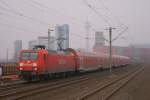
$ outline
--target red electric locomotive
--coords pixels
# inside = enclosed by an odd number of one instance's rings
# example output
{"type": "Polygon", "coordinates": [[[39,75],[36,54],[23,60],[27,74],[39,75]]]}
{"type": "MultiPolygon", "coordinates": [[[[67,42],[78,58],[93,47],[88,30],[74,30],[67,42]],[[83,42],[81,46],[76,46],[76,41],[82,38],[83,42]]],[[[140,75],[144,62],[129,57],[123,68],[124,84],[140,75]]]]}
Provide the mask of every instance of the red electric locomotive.
{"type": "MultiPolygon", "coordinates": [[[[27,80],[43,78],[47,78],[56,74],[65,74],[69,72],[73,72],[74,73],[83,71],[87,71],[96,70],[102,68],[108,68],[108,55],[106,54],[100,54],[83,52],[74,50],[74,49],[69,48],[63,51],[54,51],[45,49],[45,47],[43,46],[36,46],[35,49],[31,50],[22,50],[20,54],[20,58],[19,65],[17,69],[19,70],[19,74],[21,78],[27,80]]],[[[128,57],[118,56],[112,56],[112,61],[114,66],[124,65],[129,63],[129,59],[128,57]]]]}

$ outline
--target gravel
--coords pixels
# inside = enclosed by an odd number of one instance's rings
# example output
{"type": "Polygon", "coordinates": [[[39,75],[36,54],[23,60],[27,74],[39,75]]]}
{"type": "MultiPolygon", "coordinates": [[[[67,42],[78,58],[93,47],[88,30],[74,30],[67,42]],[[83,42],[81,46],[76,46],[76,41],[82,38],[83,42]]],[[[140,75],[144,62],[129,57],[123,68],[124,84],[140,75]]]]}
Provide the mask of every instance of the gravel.
{"type": "Polygon", "coordinates": [[[143,71],[139,74],[125,86],[119,90],[116,94],[112,96],[109,100],[150,100],[150,66],[148,65],[147,65],[144,70],[145,71],[143,71]]]}

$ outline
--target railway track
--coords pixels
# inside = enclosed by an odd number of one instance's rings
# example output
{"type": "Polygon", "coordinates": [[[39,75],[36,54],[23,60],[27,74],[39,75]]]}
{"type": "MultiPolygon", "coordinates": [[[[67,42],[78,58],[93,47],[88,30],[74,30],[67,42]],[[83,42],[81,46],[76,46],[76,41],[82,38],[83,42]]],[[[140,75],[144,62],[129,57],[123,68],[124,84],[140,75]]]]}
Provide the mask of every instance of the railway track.
{"type": "Polygon", "coordinates": [[[63,87],[65,87],[65,86],[73,84],[84,81],[90,79],[86,76],[81,76],[80,78],[78,77],[77,76],[75,80],[75,78],[73,79],[69,79],[65,81],[52,82],[52,83],[41,84],[34,86],[23,87],[19,89],[18,88],[10,90],[9,92],[9,90],[2,93],[0,93],[0,96],[1,100],[14,100],[24,98],[28,96],[36,94],[42,92],[44,92],[52,90],[63,87]]]}
{"type": "MultiPolygon", "coordinates": [[[[31,84],[24,84],[24,85],[19,87],[19,85],[16,89],[15,87],[7,91],[5,91],[1,93],[0,92],[0,96],[1,100],[12,100],[21,99],[21,100],[31,96],[31,97],[40,93],[47,93],[45,92],[50,91],[57,90],[59,88],[70,86],[71,86],[78,83],[78,84],[82,82],[86,82],[84,81],[89,82],[87,81],[93,78],[88,76],[90,75],[83,75],[85,76],[76,77],[72,77],[68,79],[63,80],[44,83],[36,84],[35,83],[30,85],[31,84]]],[[[89,76],[97,75],[95,72],[94,74],[93,74],[89,76]]]]}
{"type": "Polygon", "coordinates": [[[19,82],[9,84],[7,85],[1,85],[0,88],[0,92],[2,92],[10,89],[17,88],[21,87],[22,86],[27,82],[23,81],[17,81],[19,82]]]}
{"type": "MultiPolygon", "coordinates": [[[[108,80],[110,75],[109,71],[105,71],[104,73],[102,72],[98,73],[91,78],[87,80],[82,82],[78,82],[75,84],[69,85],[56,89],[44,92],[37,93],[41,95],[40,96],[36,94],[34,94],[30,96],[23,98],[20,99],[22,100],[30,100],[43,99],[43,97],[47,99],[48,100],[77,100],[77,98],[83,94],[84,96],[84,93],[90,89],[90,90],[94,88],[97,85],[95,84],[103,83],[106,79],[108,83],[108,80]]],[[[111,75],[113,74],[113,76],[111,80],[115,79],[121,75],[123,74],[123,75],[129,71],[130,71],[130,72],[134,70],[135,72],[135,67],[130,68],[132,67],[130,66],[131,67],[127,67],[119,68],[115,69],[111,75]]]]}
{"type": "MultiPolygon", "coordinates": [[[[0,95],[6,94],[7,93],[11,93],[15,91],[17,92],[21,91],[22,88],[26,88],[29,89],[35,87],[39,87],[43,85],[48,85],[46,84],[50,85],[49,84],[53,85],[61,83],[60,84],[63,82],[66,82],[71,81],[79,77],[79,76],[76,76],[72,77],[64,78],[64,80],[60,79],[61,78],[57,79],[54,79],[46,81],[31,82],[31,83],[25,81],[21,81],[13,84],[4,85],[0,86],[0,95]]],[[[80,76],[81,77],[87,77],[87,75],[85,74],[83,75],[80,76]]],[[[95,73],[92,73],[92,75],[95,75],[95,73]]]]}
{"type": "Polygon", "coordinates": [[[140,68],[136,69],[136,71],[129,72],[126,74],[110,82],[107,81],[105,84],[104,82],[102,86],[102,84],[97,87],[96,87],[92,90],[88,91],[81,96],[79,96],[77,100],[107,100],[120,89],[124,86],[131,80],[139,73],[145,68],[143,66],[142,68],[138,69],[140,68]]]}

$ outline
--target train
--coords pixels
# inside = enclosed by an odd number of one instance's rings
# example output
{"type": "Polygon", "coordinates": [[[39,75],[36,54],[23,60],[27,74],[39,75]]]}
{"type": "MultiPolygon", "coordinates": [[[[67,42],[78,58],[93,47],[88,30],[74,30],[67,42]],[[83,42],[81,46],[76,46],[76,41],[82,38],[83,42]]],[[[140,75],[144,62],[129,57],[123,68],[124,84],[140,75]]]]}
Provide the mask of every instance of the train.
{"type": "MultiPolygon", "coordinates": [[[[102,69],[106,69],[109,68],[108,61],[109,61],[108,54],[102,53],[94,53],[77,50],[70,48],[60,51],[47,50],[45,47],[46,46],[38,45],[32,50],[21,50],[20,55],[20,59],[18,63],[19,63],[17,67],[18,73],[20,78],[24,80],[28,80],[48,78],[57,75],[65,75],[69,73],[75,73],[73,74],[85,72],[102,69]]],[[[112,66],[117,67],[124,65],[130,64],[130,58],[128,57],[116,55],[112,55],[112,66]]]]}

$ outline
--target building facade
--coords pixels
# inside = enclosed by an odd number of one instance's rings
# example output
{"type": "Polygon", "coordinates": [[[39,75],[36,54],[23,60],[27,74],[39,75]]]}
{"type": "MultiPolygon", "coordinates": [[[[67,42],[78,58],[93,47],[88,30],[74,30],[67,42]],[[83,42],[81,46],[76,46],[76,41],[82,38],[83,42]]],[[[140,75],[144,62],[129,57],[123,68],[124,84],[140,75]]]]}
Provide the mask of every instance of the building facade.
{"type": "Polygon", "coordinates": [[[103,32],[101,32],[97,31],[96,33],[95,31],[95,46],[104,46],[105,45],[105,41],[104,37],[103,32]]]}
{"type": "MultiPolygon", "coordinates": [[[[38,40],[39,45],[43,45],[46,46],[47,50],[48,48],[48,37],[44,36],[40,36],[39,35],[38,40]]],[[[57,48],[56,38],[54,36],[50,36],[50,41],[49,46],[50,48],[48,49],[52,50],[56,50],[57,48]]]]}
{"type": "Polygon", "coordinates": [[[63,24],[65,25],[56,25],[55,29],[57,42],[57,50],[59,50],[69,48],[69,25],[67,24],[63,24]]]}
{"type": "Polygon", "coordinates": [[[28,49],[32,50],[36,44],[37,45],[38,45],[38,41],[36,40],[32,40],[28,42],[28,49]]]}
{"type": "Polygon", "coordinates": [[[15,40],[14,45],[14,60],[16,60],[16,62],[19,58],[19,54],[22,49],[22,40],[15,40]]]}

